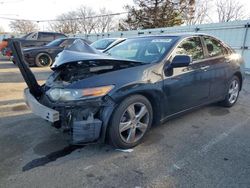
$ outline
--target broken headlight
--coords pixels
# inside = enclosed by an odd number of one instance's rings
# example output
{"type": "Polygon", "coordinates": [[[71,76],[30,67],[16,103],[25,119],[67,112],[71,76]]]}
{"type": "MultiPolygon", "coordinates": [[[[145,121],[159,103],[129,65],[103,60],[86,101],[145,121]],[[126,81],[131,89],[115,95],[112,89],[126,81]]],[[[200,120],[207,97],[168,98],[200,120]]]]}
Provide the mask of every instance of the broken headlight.
{"type": "Polygon", "coordinates": [[[114,85],[107,85],[109,86],[104,86],[92,88],[78,89],[69,89],[53,88],[47,91],[46,95],[47,94],[51,100],[56,101],[66,101],[79,100],[88,98],[99,97],[103,96],[110,92],[114,87],[114,85]]]}

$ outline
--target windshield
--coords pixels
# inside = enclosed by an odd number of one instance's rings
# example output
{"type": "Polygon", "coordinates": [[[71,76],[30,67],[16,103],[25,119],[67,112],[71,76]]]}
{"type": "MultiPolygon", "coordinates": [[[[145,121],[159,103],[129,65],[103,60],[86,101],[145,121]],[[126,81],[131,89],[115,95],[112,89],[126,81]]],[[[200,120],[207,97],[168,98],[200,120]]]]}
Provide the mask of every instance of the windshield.
{"type": "Polygon", "coordinates": [[[46,45],[46,46],[53,47],[58,46],[66,39],[57,39],[55,40],[54,40],[46,45]]]}
{"type": "Polygon", "coordinates": [[[99,50],[104,50],[105,49],[117,39],[101,39],[91,44],[91,46],[99,50]]]}
{"type": "Polygon", "coordinates": [[[21,37],[21,38],[25,39],[29,37],[28,36],[32,35],[34,32],[30,33],[29,33],[21,37]]]}
{"type": "Polygon", "coordinates": [[[109,55],[113,57],[132,60],[141,62],[146,63],[158,62],[158,61],[162,60],[169,51],[174,43],[176,42],[177,38],[178,37],[161,36],[163,37],[155,37],[139,38],[129,39],[121,43],[107,51],[105,52],[109,55]]]}

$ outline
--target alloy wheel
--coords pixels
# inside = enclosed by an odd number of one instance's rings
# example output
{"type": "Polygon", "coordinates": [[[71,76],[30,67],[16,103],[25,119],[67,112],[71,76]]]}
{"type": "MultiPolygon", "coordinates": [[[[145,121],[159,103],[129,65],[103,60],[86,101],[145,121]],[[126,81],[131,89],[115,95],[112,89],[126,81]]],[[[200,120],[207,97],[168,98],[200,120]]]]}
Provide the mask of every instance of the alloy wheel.
{"type": "Polygon", "coordinates": [[[228,99],[231,104],[235,103],[237,99],[239,92],[239,84],[237,80],[233,80],[230,85],[228,95],[229,93],[229,97],[228,99]]]}
{"type": "Polygon", "coordinates": [[[39,63],[43,66],[48,66],[50,63],[50,58],[46,55],[41,55],[39,58],[39,63]]]}
{"type": "Polygon", "coordinates": [[[133,103],[126,109],[121,118],[119,126],[119,131],[121,139],[126,143],[134,143],[141,139],[147,130],[147,129],[149,125],[149,112],[146,106],[142,103],[133,103]]]}

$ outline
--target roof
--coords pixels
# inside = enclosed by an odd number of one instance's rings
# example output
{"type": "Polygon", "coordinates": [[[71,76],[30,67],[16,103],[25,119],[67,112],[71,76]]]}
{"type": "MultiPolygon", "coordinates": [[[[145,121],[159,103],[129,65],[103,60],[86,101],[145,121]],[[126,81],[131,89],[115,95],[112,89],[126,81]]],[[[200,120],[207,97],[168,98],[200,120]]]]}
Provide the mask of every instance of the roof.
{"type": "Polygon", "coordinates": [[[144,35],[133,37],[129,37],[132,38],[141,38],[156,37],[160,37],[164,36],[168,37],[166,36],[173,37],[182,37],[197,36],[205,36],[203,35],[208,36],[212,36],[204,33],[196,33],[192,32],[194,33],[183,33],[167,34],[158,34],[152,35],[154,34],[150,35],[144,35]]]}

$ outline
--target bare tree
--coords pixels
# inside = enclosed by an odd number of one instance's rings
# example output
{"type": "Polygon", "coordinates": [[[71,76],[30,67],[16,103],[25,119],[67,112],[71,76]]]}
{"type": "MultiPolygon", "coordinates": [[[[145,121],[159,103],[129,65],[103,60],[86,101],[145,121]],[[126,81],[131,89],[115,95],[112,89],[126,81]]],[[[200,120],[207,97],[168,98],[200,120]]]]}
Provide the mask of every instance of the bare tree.
{"type": "Polygon", "coordinates": [[[244,18],[244,14],[243,5],[241,3],[234,0],[217,0],[216,4],[216,8],[218,16],[219,23],[220,22],[227,22],[235,20],[243,19],[244,18]]]}
{"type": "Polygon", "coordinates": [[[77,14],[80,19],[79,19],[78,23],[80,28],[80,32],[87,34],[94,32],[96,27],[98,26],[97,19],[95,16],[96,16],[96,12],[91,8],[90,7],[82,6],[77,10],[77,14]]]}
{"type": "Polygon", "coordinates": [[[79,9],[60,15],[57,17],[56,21],[50,22],[49,25],[50,30],[64,33],[69,34],[75,34],[79,32],[85,34],[94,33],[109,32],[109,31],[114,29],[115,25],[114,23],[113,16],[109,14],[111,14],[111,12],[104,8],[100,9],[100,10],[97,14],[92,8],[84,6],[81,6],[79,9]]]}
{"type": "Polygon", "coordinates": [[[195,7],[196,1],[194,0],[180,0],[180,12],[184,23],[188,25],[190,25],[190,24],[194,17],[195,11],[195,7]]]}
{"type": "Polygon", "coordinates": [[[77,12],[73,11],[67,13],[65,13],[57,17],[57,20],[59,21],[56,21],[49,23],[50,29],[54,31],[63,33],[68,34],[74,34],[78,32],[79,31],[79,27],[77,19],[77,12]]]}
{"type": "Polygon", "coordinates": [[[114,29],[115,25],[115,20],[114,20],[112,15],[109,15],[112,13],[105,8],[103,8],[99,10],[99,14],[103,16],[97,17],[97,27],[95,27],[95,32],[98,33],[108,32],[114,29]]]}
{"type": "Polygon", "coordinates": [[[195,0],[195,4],[193,6],[193,12],[190,12],[194,14],[189,14],[185,12],[183,14],[184,23],[187,25],[189,25],[202,24],[202,23],[211,21],[211,19],[208,12],[209,12],[209,1],[205,0],[195,0]]]}
{"type": "Polygon", "coordinates": [[[14,20],[16,21],[11,21],[9,25],[9,26],[13,32],[20,33],[24,34],[36,31],[38,30],[38,25],[35,23],[31,21],[25,20],[14,20]]]}

